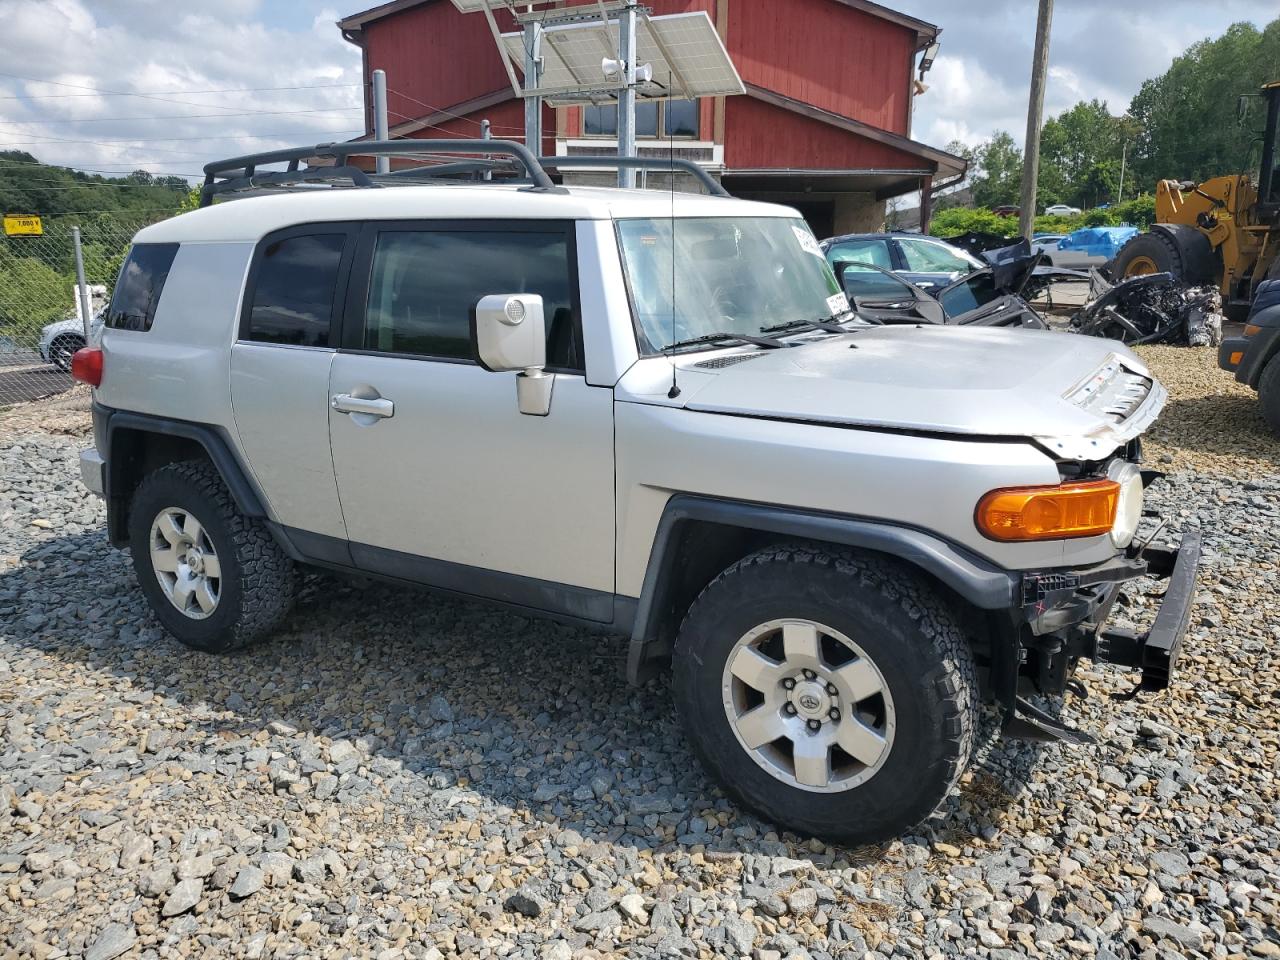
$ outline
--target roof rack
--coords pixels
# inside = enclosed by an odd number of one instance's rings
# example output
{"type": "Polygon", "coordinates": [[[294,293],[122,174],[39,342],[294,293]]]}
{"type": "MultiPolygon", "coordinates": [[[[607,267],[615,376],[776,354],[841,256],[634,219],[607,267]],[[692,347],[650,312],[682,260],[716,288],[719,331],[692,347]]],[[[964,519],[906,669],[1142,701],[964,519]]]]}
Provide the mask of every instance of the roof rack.
{"type": "Polygon", "coordinates": [[[418,156],[426,154],[474,154],[505,155],[521,163],[526,178],[534,187],[546,190],[555,189],[555,185],[530,151],[522,144],[513,141],[472,139],[406,140],[352,141],[270,151],[212,162],[204,166],[205,180],[201,193],[201,206],[208,206],[218,194],[254,188],[309,182],[345,180],[358,187],[376,187],[381,185],[368,173],[350,165],[351,156],[376,156],[381,155],[418,156]],[[257,173],[257,166],[287,162],[286,170],[257,173]],[[299,167],[301,161],[333,160],[333,165],[299,167]]]}
{"type": "Polygon", "coordinates": [[[345,184],[355,187],[372,188],[472,174],[482,183],[522,184],[543,191],[558,190],[546,169],[625,167],[649,170],[684,171],[698,180],[711,195],[728,197],[727,191],[699,165],[687,159],[646,157],[590,156],[553,156],[537,158],[520,142],[496,139],[456,139],[424,140],[405,139],[382,141],[353,141],[283,149],[236,157],[205,164],[200,207],[210,206],[217,195],[306,184],[345,184]],[[470,155],[464,160],[403,169],[375,175],[350,164],[351,157],[389,155],[406,157],[442,155],[470,155]],[[284,163],[287,169],[259,171],[260,166],[284,163]],[[312,163],[329,159],[330,164],[301,167],[302,162],[312,163]],[[488,179],[495,171],[505,175],[500,181],[488,179]]]}
{"type": "Polygon", "coordinates": [[[729,197],[727,190],[696,162],[682,158],[640,157],[621,157],[614,155],[575,155],[542,157],[537,160],[544,167],[563,169],[570,168],[630,167],[643,170],[685,171],[699,181],[709,194],[716,196],[729,197]]]}

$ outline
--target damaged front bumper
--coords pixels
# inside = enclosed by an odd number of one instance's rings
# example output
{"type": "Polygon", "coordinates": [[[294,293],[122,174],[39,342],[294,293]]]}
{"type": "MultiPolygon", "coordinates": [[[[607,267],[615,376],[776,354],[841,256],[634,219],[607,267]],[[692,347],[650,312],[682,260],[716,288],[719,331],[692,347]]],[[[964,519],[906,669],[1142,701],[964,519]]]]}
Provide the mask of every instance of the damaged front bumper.
{"type": "Polygon", "coordinates": [[[1190,618],[1201,553],[1201,531],[1188,531],[1177,546],[1169,548],[1145,547],[1132,550],[1131,555],[1089,568],[1026,574],[1023,580],[1022,604],[1015,629],[1018,651],[1015,663],[1000,670],[999,657],[993,658],[993,677],[998,699],[1005,707],[1005,735],[1027,739],[1084,743],[1093,739],[1069,727],[1030,704],[1025,695],[1062,693],[1071,682],[1071,675],[1080,659],[1108,662],[1141,671],[1141,681],[1133,692],[1165,690],[1173,675],[1190,618]],[[1106,625],[1123,584],[1143,576],[1167,579],[1167,586],[1151,629],[1143,633],[1106,625]]]}

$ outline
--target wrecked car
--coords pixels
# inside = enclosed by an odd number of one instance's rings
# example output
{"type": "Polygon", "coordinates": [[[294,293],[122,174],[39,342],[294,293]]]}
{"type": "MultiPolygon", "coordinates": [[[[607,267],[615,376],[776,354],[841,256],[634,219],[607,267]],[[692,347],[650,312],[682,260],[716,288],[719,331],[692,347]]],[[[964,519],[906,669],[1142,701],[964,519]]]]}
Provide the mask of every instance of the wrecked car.
{"type": "Polygon", "coordinates": [[[1192,286],[1178,281],[1169,273],[1154,273],[1129,277],[1113,285],[1095,268],[1090,273],[1090,299],[1070,320],[1071,332],[1117,340],[1132,345],[1155,343],[1196,346],[1217,345],[1221,340],[1223,322],[1221,296],[1213,286],[1192,286]]]}
{"type": "MultiPolygon", "coordinates": [[[[925,324],[922,330],[857,323],[807,224],[795,209],[731,198],[697,166],[710,195],[557,186],[522,143],[493,140],[401,140],[308,145],[208,164],[201,208],[146,227],[136,237],[112,299],[101,344],[73,357],[75,377],[93,386],[94,446],[79,452],[85,486],[106,499],[107,537],[131,551],[139,589],[166,630],[196,651],[230,654],[285,624],[305,568],[391,581],[398,593],[423,586],[624,638],[628,678],[637,684],[671,670],[672,698],[693,750],[730,797],[782,828],[851,845],[888,840],[929,817],[966,772],[979,737],[979,704],[996,704],[1008,735],[1077,742],[1086,737],[1026,699],[1060,696],[1085,658],[1136,668],[1155,690],[1175,671],[1195,592],[1199,530],[1166,549],[1139,535],[1145,484],[1139,440],[1164,406],[1166,391],[1128,349],[1088,338],[925,324]],[[521,180],[429,185],[371,182],[350,156],[508,155],[523,168],[521,180]],[[1122,586],[1152,574],[1171,583],[1147,634],[1106,626],[1122,586]],[[318,154],[334,166],[298,170],[318,154]]],[[[518,636],[485,654],[497,666],[469,682],[509,685],[529,651],[518,636]]],[[[352,616],[382,617],[387,594],[370,594],[352,616]]],[[[567,656],[610,656],[576,638],[567,656]]],[[[633,158],[590,157],[591,165],[630,164],[633,158]]]]}
{"type": "Polygon", "coordinates": [[[819,243],[832,270],[838,270],[840,264],[849,262],[870,264],[892,272],[913,284],[930,292],[941,290],[958,279],[984,267],[984,262],[972,253],[933,237],[895,232],[879,234],[852,234],[829,238],[819,243]]]}
{"type": "Polygon", "coordinates": [[[1047,329],[1045,321],[1021,295],[1033,283],[1040,258],[1024,243],[982,253],[987,265],[931,293],[871,264],[839,261],[834,268],[841,285],[856,313],[867,322],[884,324],[921,323],[1047,329]]]}

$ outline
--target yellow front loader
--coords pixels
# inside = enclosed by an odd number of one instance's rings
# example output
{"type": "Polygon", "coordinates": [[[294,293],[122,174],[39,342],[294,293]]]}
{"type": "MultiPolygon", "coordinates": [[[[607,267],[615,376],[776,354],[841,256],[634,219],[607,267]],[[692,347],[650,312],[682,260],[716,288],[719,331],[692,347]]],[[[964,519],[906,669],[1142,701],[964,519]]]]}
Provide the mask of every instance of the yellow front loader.
{"type": "Polygon", "coordinates": [[[1124,245],[1108,267],[1113,277],[1120,278],[1167,271],[1177,279],[1196,285],[1212,284],[1219,287],[1224,305],[1231,314],[1246,313],[1259,282],[1280,277],[1280,171],[1277,167],[1277,128],[1280,123],[1280,81],[1274,81],[1261,88],[1267,111],[1260,172],[1256,180],[1248,174],[1216,177],[1199,184],[1163,179],[1156,187],[1156,222],[1148,232],[1136,236],[1124,245]]]}

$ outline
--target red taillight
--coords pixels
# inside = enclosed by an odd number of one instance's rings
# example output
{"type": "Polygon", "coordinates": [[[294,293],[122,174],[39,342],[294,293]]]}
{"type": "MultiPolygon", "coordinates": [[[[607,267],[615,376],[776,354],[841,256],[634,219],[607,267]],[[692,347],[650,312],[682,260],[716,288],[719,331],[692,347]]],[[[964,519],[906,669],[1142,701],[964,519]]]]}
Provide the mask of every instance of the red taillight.
{"type": "Polygon", "coordinates": [[[77,351],[72,357],[70,371],[73,378],[78,381],[83,382],[95,387],[100,386],[103,375],[103,350],[95,348],[86,347],[77,351]]]}

